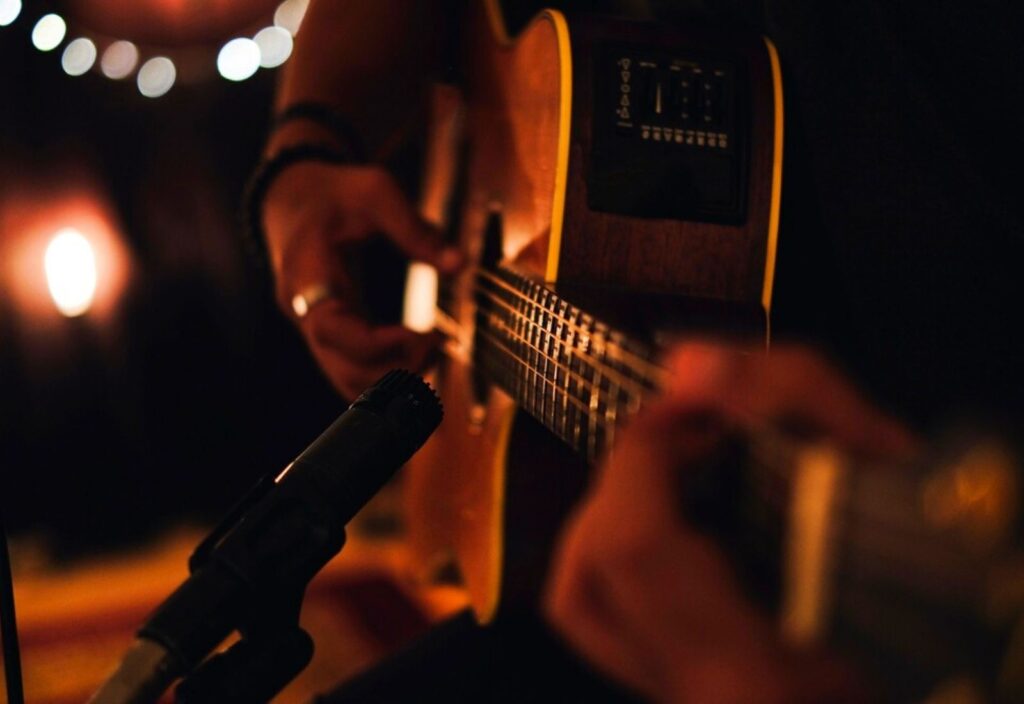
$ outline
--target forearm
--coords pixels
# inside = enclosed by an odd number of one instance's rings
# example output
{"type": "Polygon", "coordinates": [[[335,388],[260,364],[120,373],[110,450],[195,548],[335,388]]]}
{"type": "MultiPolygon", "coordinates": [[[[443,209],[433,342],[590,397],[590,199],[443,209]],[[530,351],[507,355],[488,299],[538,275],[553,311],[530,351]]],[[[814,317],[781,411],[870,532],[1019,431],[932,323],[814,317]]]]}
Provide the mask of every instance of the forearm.
{"type": "MultiPolygon", "coordinates": [[[[312,0],[297,38],[294,55],[286,66],[276,99],[278,110],[298,102],[313,101],[332,105],[361,137],[371,155],[376,154],[385,143],[421,113],[429,85],[439,72],[443,47],[451,22],[450,14],[455,3],[442,0],[312,0]]],[[[328,141],[333,135],[322,126],[308,120],[294,120],[275,133],[267,146],[268,154],[296,141],[328,141]]]]}

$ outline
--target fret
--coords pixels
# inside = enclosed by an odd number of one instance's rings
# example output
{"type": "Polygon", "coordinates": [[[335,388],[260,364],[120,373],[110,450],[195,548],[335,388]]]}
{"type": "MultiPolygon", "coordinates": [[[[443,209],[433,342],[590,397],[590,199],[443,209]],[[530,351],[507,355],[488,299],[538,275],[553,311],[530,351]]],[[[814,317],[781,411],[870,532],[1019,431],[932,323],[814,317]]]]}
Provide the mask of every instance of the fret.
{"type": "MultiPolygon", "coordinates": [[[[572,315],[573,326],[571,332],[569,377],[570,395],[578,398],[581,392],[579,381],[581,369],[581,354],[585,353],[584,342],[579,333],[579,320],[580,314],[578,310],[573,310],[572,315]],[[580,354],[573,353],[578,349],[580,354]]],[[[583,447],[581,443],[582,431],[582,423],[579,410],[573,405],[571,411],[573,431],[572,445],[577,451],[581,451],[583,447]]]]}
{"type": "MultiPolygon", "coordinates": [[[[544,330],[544,311],[541,305],[541,288],[536,284],[530,284],[530,301],[535,305],[531,307],[532,317],[530,329],[530,354],[532,358],[531,366],[536,370],[541,368],[542,363],[546,360],[542,357],[541,347],[544,330]]],[[[532,398],[531,411],[538,420],[544,423],[544,388],[537,383],[538,379],[547,379],[547,377],[535,372],[535,383],[532,387],[532,398]]]]}
{"type": "MultiPolygon", "coordinates": [[[[510,312],[510,323],[509,328],[515,332],[511,337],[514,351],[513,358],[517,363],[517,368],[525,353],[525,346],[519,341],[525,331],[523,319],[526,304],[523,298],[509,294],[514,304],[510,312]]],[[[525,390],[526,379],[521,369],[517,369],[513,394],[514,398],[521,399],[525,390]]]]}
{"type": "MultiPolygon", "coordinates": [[[[914,596],[915,615],[924,625],[968,621],[967,607],[989,597],[986,569],[974,553],[958,547],[958,526],[935,525],[927,510],[924,475],[857,467],[846,473],[851,481],[837,482],[830,501],[820,501],[795,483],[792,456],[803,444],[766,426],[747,440],[743,458],[724,458],[736,471],[715,476],[730,483],[724,499],[740,525],[730,546],[741,560],[783,593],[769,595],[787,608],[789,633],[808,637],[835,622],[844,632],[869,642],[886,643],[913,630],[887,615],[898,599],[914,596]],[[810,524],[795,506],[828,507],[827,523],[810,524]]],[[[482,370],[509,392],[524,409],[592,462],[615,440],[617,426],[640,410],[647,392],[660,385],[666,374],[654,365],[650,351],[561,299],[556,293],[510,271],[481,273],[476,361],[482,370]]],[[[957,651],[971,651],[967,638],[950,641],[957,651]]]]}
{"type": "MultiPolygon", "coordinates": [[[[594,335],[595,343],[594,355],[603,373],[595,384],[598,396],[596,411],[602,421],[606,421],[608,408],[611,398],[610,392],[613,381],[612,375],[615,371],[608,360],[609,336],[609,328],[598,320],[595,324],[595,331],[594,335]]],[[[606,432],[602,434],[596,448],[599,455],[610,442],[609,435],[613,433],[614,428],[606,428],[606,432]]]]}
{"type": "Polygon", "coordinates": [[[580,326],[584,356],[580,360],[581,398],[583,391],[590,394],[586,403],[582,408],[581,426],[583,430],[580,449],[589,459],[592,438],[597,436],[592,430],[590,410],[590,399],[593,395],[593,385],[595,373],[595,367],[587,361],[592,354],[592,328],[593,318],[585,313],[581,313],[580,320],[580,326]]]}
{"type": "Polygon", "coordinates": [[[528,411],[536,417],[540,393],[537,382],[537,369],[539,361],[538,344],[539,331],[538,308],[536,298],[536,287],[527,281],[526,288],[529,306],[527,312],[526,328],[527,332],[526,340],[527,358],[530,369],[533,373],[528,388],[529,403],[527,405],[528,411]]]}
{"type": "MultiPolygon", "coordinates": [[[[506,341],[502,340],[493,333],[488,331],[481,331],[481,338],[488,344],[480,346],[485,354],[490,354],[497,350],[503,352],[505,357],[510,357],[512,350],[508,345],[506,341]]],[[[529,375],[537,377],[538,384],[553,386],[554,382],[549,379],[545,379],[539,375],[538,371],[525,366],[520,369],[524,375],[529,375]]],[[[569,403],[585,410],[584,402],[578,399],[569,398],[569,403]]],[[[599,424],[603,424],[602,420],[599,424]]],[[[486,357],[484,361],[486,364],[486,357]]]]}
{"type": "MultiPolygon", "coordinates": [[[[550,337],[549,324],[549,316],[547,310],[549,292],[545,289],[538,287],[537,292],[538,346],[542,361],[540,363],[541,376],[546,379],[551,379],[551,369],[549,357],[546,351],[550,337]]],[[[547,420],[547,416],[551,403],[545,388],[541,390],[540,396],[539,419],[549,427],[547,420]]]]}
{"type": "MultiPolygon", "coordinates": [[[[499,335],[489,331],[480,333],[499,340],[503,339],[506,341],[508,350],[511,354],[513,345],[521,340],[513,330],[496,320],[493,324],[493,330],[496,330],[499,335]]],[[[522,361],[517,361],[520,370],[531,375],[535,375],[540,379],[544,379],[537,369],[522,361]]],[[[545,353],[541,352],[541,356],[547,358],[548,362],[553,366],[559,365],[554,358],[547,357],[545,353]]],[[[552,387],[557,388],[555,381],[551,379],[541,383],[547,383],[552,387]]],[[[571,374],[568,369],[563,368],[562,372],[567,375],[571,374]]],[[[566,400],[570,403],[576,399],[566,396],[566,400]]],[[[507,355],[511,358],[513,354],[507,355]]]]}
{"type": "Polygon", "coordinates": [[[557,435],[561,436],[559,430],[559,412],[561,408],[562,401],[559,395],[562,387],[563,361],[560,348],[560,337],[563,325],[558,316],[558,297],[552,293],[549,297],[548,304],[548,320],[549,328],[548,353],[551,360],[551,366],[552,370],[551,377],[554,383],[549,401],[549,428],[557,435]]]}
{"type": "MultiPolygon", "coordinates": [[[[600,365],[591,365],[592,372],[591,383],[589,387],[588,408],[589,427],[587,456],[589,460],[593,461],[601,450],[598,434],[598,420],[601,416],[600,412],[601,398],[600,387],[604,378],[603,369],[600,365]]],[[[592,356],[599,361],[604,351],[603,341],[595,322],[591,318],[591,342],[593,350],[592,356]]]]}
{"type": "Polygon", "coordinates": [[[560,368],[560,362],[556,350],[557,334],[554,311],[557,299],[555,295],[546,290],[545,297],[545,323],[547,339],[547,355],[550,360],[551,368],[548,378],[552,378],[555,383],[550,390],[547,406],[548,428],[557,428],[555,417],[557,404],[558,372],[560,368]]]}
{"type": "MultiPolygon", "coordinates": [[[[608,430],[608,436],[606,440],[607,445],[611,446],[614,442],[615,431],[617,426],[620,399],[619,396],[622,391],[622,387],[614,380],[609,380],[609,385],[605,415],[605,419],[608,430]]],[[[622,336],[613,332],[609,332],[609,341],[613,344],[621,346],[622,336]]],[[[610,366],[616,369],[619,373],[628,378],[628,374],[617,361],[613,361],[610,366]]]]}
{"type": "MultiPolygon", "coordinates": [[[[649,389],[660,384],[664,378],[665,371],[652,362],[649,353],[632,342],[629,346],[616,346],[609,348],[608,352],[615,360],[636,370],[644,381],[643,385],[649,389]]],[[[526,295],[525,292],[539,286],[506,269],[498,270],[498,275],[486,271],[480,272],[483,278],[492,282],[497,286],[512,293],[517,298],[526,295]]]]}
{"type": "MultiPolygon", "coordinates": [[[[528,360],[528,347],[525,340],[528,331],[527,318],[529,301],[526,295],[527,287],[527,283],[524,279],[519,285],[523,295],[517,298],[519,306],[519,315],[517,316],[518,332],[517,338],[520,341],[518,347],[518,360],[528,360]]],[[[519,374],[519,393],[515,396],[524,406],[528,406],[529,380],[526,374],[519,374]]]]}
{"type": "MultiPolygon", "coordinates": [[[[635,352],[624,346],[614,343],[606,343],[605,351],[606,355],[603,373],[620,385],[634,388],[638,393],[645,393],[655,388],[655,381],[645,375],[647,373],[633,370],[639,377],[637,381],[632,380],[623,372],[612,366],[611,362],[607,361],[607,355],[611,354],[612,359],[616,365],[625,368],[629,365],[620,354],[627,351],[629,356],[636,360],[642,360],[646,359],[645,355],[635,352]]],[[[524,327],[532,329],[536,326],[541,327],[535,316],[530,313],[533,309],[530,304],[523,308],[527,313],[515,312],[516,317],[523,316],[524,327]]],[[[498,299],[492,300],[499,305],[507,306],[507,303],[498,299]]],[[[533,344],[528,334],[527,339],[527,356],[529,353],[529,345],[533,344]]],[[[594,320],[589,316],[582,314],[587,319],[594,320]]],[[[604,325],[605,330],[609,329],[604,325]]],[[[581,331],[586,332],[582,327],[581,331]]]]}
{"type": "MultiPolygon", "coordinates": [[[[627,417],[632,416],[639,412],[643,396],[642,392],[635,390],[631,390],[630,387],[623,387],[623,398],[625,405],[625,412],[627,417]]],[[[645,385],[645,381],[640,373],[635,369],[627,365],[623,365],[623,373],[630,381],[634,383],[634,389],[643,389],[645,385]]],[[[620,342],[624,345],[629,345],[628,341],[623,338],[620,342]]]]}
{"type": "Polygon", "coordinates": [[[611,446],[614,442],[615,432],[615,425],[617,413],[618,395],[620,387],[612,380],[608,378],[607,382],[608,386],[606,391],[602,393],[603,401],[601,412],[607,427],[607,435],[605,439],[605,444],[606,448],[611,446]]]}
{"type": "Polygon", "coordinates": [[[597,457],[614,438],[615,428],[626,412],[635,410],[644,392],[654,386],[646,351],[564,300],[544,286],[505,269],[481,271],[478,280],[478,326],[487,330],[490,336],[481,338],[481,363],[492,378],[510,393],[520,406],[566,442],[591,459],[597,457]]]}
{"type": "Polygon", "coordinates": [[[558,433],[564,441],[570,442],[567,429],[567,419],[568,401],[567,396],[569,392],[568,381],[568,362],[571,349],[567,345],[569,327],[565,322],[567,318],[568,304],[564,301],[559,301],[557,317],[557,333],[559,348],[558,356],[559,362],[556,384],[562,391],[562,402],[559,407],[560,425],[558,433]]]}

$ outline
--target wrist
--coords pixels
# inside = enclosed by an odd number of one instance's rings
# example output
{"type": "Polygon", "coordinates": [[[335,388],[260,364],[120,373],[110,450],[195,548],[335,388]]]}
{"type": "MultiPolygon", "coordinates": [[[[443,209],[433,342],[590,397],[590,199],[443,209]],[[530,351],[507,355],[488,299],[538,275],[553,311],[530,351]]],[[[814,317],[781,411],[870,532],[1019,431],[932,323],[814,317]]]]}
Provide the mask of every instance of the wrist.
{"type": "Polygon", "coordinates": [[[347,155],[351,161],[362,162],[367,160],[367,150],[363,138],[344,115],[328,103],[317,101],[305,100],[291,103],[280,110],[274,119],[265,155],[272,156],[282,149],[304,143],[316,143],[330,146],[339,152],[347,155]]]}
{"type": "Polygon", "coordinates": [[[341,151],[344,147],[331,130],[320,124],[309,120],[295,120],[279,127],[272,132],[263,150],[263,159],[268,160],[278,153],[285,149],[302,144],[319,144],[337,149],[341,151]]]}
{"type": "Polygon", "coordinates": [[[335,165],[341,165],[355,162],[350,152],[328,143],[308,142],[290,143],[279,149],[270,157],[261,161],[251,176],[244,191],[241,214],[243,227],[243,231],[249,251],[261,261],[265,261],[267,243],[264,222],[264,207],[271,189],[281,176],[298,164],[307,163],[319,163],[335,165]]]}

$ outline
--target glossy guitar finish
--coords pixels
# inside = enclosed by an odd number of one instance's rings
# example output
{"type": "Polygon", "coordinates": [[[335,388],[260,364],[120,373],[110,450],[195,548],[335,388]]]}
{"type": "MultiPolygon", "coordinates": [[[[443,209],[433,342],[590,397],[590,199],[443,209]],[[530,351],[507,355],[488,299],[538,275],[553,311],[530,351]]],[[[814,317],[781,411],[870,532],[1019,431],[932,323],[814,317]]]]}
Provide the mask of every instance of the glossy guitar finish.
{"type": "MultiPolygon", "coordinates": [[[[698,307],[757,321],[764,334],[769,310],[781,179],[781,83],[773,48],[761,38],[671,31],[656,26],[590,18],[570,23],[557,11],[542,12],[513,42],[504,37],[492,5],[472,3],[478,15],[470,18],[464,65],[464,187],[457,219],[460,244],[481,267],[457,280],[446,311],[462,333],[434,377],[447,412],[444,424],[413,461],[406,476],[407,515],[415,576],[419,581],[456,583],[481,620],[491,619],[501,603],[528,597],[537,587],[556,528],[585,484],[587,463],[612,441],[616,423],[638,408],[644,391],[657,384],[648,374],[653,347],[634,344],[590,315],[589,301],[604,311],[635,304],[638,292],[658,301],[624,320],[645,339],[669,323],[659,313],[686,327],[693,302],[715,301],[698,307]],[[601,108],[607,62],[621,60],[615,55],[685,55],[728,66],[736,78],[737,114],[731,148],[743,163],[739,222],[635,216],[588,203],[588,181],[608,116],[601,108]]],[[[641,119],[631,122],[633,133],[610,146],[633,145],[656,170],[662,157],[641,137],[641,119]]],[[[438,181],[452,182],[449,168],[435,168],[425,190],[438,200],[438,181]]],[[[681,131],[678,145],[664,140],[665,153],[688,149],[681,131]]],[[[618,70],[611,91],[621,90],[618,70]]]]}

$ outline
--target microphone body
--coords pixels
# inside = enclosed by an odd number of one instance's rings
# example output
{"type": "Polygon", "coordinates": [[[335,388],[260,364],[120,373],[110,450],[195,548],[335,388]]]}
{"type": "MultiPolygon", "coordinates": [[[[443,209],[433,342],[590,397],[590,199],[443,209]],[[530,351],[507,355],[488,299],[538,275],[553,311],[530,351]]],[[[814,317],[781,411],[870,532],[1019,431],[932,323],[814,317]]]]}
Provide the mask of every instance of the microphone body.
{"type": "MultiPolygon", "coordinates": [[[[390,373],[367,391],[275,479],[258,486],[250,507],[241,506],[198,547],[190,562],[191,576],[154,612],[138,633],[138,640],[113,677],[91,700],[94,704],[119,704],[153,702],[177,679],[192,671],[235,629],[248,636],[296,625],[304,589],[313,576],[343,547],[346,524],[427,439],[442,419],[441,405],[428,385],[415,375],[396,371],[390,373]]],[[[280,687],[307,664],[313,648],[301,657],[280,687]]]]}

